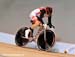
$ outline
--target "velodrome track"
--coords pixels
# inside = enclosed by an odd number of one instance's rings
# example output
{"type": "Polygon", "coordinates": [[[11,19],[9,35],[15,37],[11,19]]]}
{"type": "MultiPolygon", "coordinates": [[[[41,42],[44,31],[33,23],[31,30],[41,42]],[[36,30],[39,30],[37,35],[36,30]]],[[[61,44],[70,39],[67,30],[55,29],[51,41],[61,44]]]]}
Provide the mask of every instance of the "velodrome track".
{"type": "Polygon", "coordinates": [[[37,50],[37,45],[34,43],[33,42],[28,44],[27,47],[29,48],[24,48],[16,46],[15,43],[15,38],[14,40],[15,37],[16,36],[11,34],[0,32],[0,57],[14,57],[12,56],[17,57],[43,57],[41,56],[46,57],[50,57],[48,56],[55,57],[75,57],[74,53],[75,55],[75,45],[73,44],[60,42],[56,42],[56,43],[53,49],[56,50],[53,52],[57,52],[56,53],[46,52],[37,50]],[[64,54],[64,52],[67,48],[68,49],[71,48],[70,51],[69,49],[67,54],[64,54]],[[34,48],[34,49],[33,50],[33,48],[34,48]]]}
{"type": "Polygon", "coordinates": [[[41,51],[35,50],[36,49],[23,48],[13,45],[2,43],[0,43],[0,57],[75,57],[75,55],[66,54],[58,53],[53,53],[41,51]]]}

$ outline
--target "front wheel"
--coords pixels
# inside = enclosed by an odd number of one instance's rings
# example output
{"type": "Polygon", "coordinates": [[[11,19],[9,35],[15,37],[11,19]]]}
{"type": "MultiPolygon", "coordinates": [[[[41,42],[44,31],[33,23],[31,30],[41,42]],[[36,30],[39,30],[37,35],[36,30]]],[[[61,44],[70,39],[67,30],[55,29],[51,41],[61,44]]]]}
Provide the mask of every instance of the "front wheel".
{"type": "Polygon", "coordinates": [[[48,50],[50,48],[48,47],[53,47],[53,46],[55,42],[55,36],[54,32],[50,30],[46,30],[46,42],[44,39],[44,31],[42,31],[42,32],[39,36],[37,40],[37,44],[39,49],[44,50],[48,50]]]}

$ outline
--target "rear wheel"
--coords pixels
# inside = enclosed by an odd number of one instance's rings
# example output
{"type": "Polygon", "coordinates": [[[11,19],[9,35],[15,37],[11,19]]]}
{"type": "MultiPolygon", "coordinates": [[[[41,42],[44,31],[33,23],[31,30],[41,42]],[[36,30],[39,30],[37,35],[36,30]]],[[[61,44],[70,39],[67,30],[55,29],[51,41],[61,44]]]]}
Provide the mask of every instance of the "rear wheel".
{"type": "MultiPolygon", "coordinates": [[[[15,41],[16,45],[21,46],[27,45],[26,44],[30,41],[27,39],[22,37],[25,37],[25,30],[29,29],[26,27],[22,27],[22,28],[18,30],[15,37],[15,41]]],[[[32,33],[30,32],[28,36],[30,37],[32,33]]]]}

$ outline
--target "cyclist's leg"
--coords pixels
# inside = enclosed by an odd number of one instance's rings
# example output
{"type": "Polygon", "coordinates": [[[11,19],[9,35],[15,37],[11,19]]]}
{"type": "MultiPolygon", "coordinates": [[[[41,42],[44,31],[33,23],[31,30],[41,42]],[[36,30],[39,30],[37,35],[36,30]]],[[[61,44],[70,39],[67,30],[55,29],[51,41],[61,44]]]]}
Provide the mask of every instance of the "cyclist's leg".
{"type": "MultiPolygon", "coordinates": [[[[38,19],[33,19],[35,20],[31,20],[32,25],[31,26],[26,32],[26,34],[27,36],[29,32],[31,29],[32,35],[32,37],[28,39],[31,41],[34,39],[32,39],[33,37],[33,30],[37,27],[39,26],[40,22],[38,19]]],[[[35,18],[37,18],[36,16],[35,18]]]]}
{"type": "Polygon", "coordinates": [[[40,21],[38,20],[34,20],[36,21],[32,21],[34,22],[31,26],[32,29],[34,29],[40,25],[40,21]]]}
{"type": "Polygon", "coordinates": [[[43,25],[40,23],[38,31],[38,33],[43,29],[43,25]]]}

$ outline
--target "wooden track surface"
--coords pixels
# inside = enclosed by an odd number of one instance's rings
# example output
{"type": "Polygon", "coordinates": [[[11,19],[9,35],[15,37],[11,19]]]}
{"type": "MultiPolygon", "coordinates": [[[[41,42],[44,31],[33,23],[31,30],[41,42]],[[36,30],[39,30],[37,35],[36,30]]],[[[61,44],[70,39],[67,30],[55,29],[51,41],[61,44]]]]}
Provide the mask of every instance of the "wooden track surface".
{"type": "Polygon", "coordinates": [[[20,47],[13,45],[2,43],[0,43],[0,57],[75,57],[75,55],[66,54],[58,53],[54,53],[41,51],[35,49],[25,48],[20,47]]]}

